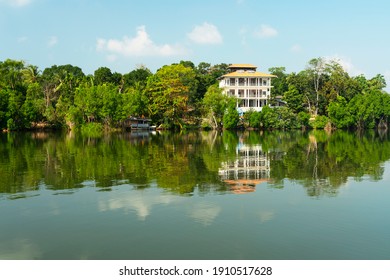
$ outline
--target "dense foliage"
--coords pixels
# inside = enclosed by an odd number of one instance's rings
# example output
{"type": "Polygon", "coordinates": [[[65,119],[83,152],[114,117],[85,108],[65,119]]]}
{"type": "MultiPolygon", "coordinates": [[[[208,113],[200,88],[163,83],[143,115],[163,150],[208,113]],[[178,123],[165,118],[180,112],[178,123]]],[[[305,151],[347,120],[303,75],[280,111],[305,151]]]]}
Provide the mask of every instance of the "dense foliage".
{"type": "MultiPolygon", "coordinates": [[[[186,194],[197,191],[203,193],[218,191],[229,191],[229,186],[223,183],[219,174],[223,166],[233,166],[236,161],[244,161],[245,157],[237,151],[238,147],[261,147],[264,157],[269,162],[270,174],[264,177],[272,187],[282,188],[286,179],[295,181],[306,188],[308,196],[316,196],[327,194],[333,195],[352,178],[360,181],[364,177],[374,181],[381,180],[384,174],[383,162],[390,160],[390,136],[389,132],[369,130],[362,132],[336,131],[332,134],[322,130],[304,131],[266,131],[261,133],[253,131],[193,131],[185,133],[164,132],[145,136],[145,133],[117,133],[107,134],[103,137],[85,137],[77,133],[53,133],[41,132],[0,134],[0,174],[4,174],[0,183],[0,194],[4,193],[15,194],[15,198],[20,198],[23,193],[35,190],[46,186],[53,190],[69,190],[86,186],[95,186],[103,189],[129,184],[141,189],[156,186],[175,193],[186,194]]],[[[250,173],[253,179],[258,178],[254,173],[250,173]]]]}
{"type": "Polygon", "coordinates": [[[154,124],[170,129],[174,128],[185,129],[189,127],[232,128],[239,126],[267,129],[292,129],[304,127],[322,128],[329,126],[336,128],[364,128],[387,127],[390,119],[390,96],[382,90],[387,86],[384,78],[381,74],[367,80],[363,75],[351,78],[338,62],[317,58],[309,61],[306,69],[298,73],[287,74],[284,67],[271,67],[269,72],[278,76],[273,83],[271,107],[266,107],[260,112],[249,112],[240,117],[234,108],[237,100],[224,96],[217,85],[217,79],[228,71],[228,64],[213,65],[203,62],[196,66],[190,61],[182,61],[177,64],[163,66],[154,73],[143,66],[126,74],[114,73],[107,67],[101,67],[95,71],[93,75],[85,75],[79,67],[71,65],[55,65],[40,71],[37,67],[24,62],[8,59],[0,62],[0,130],[19,130],[46,127],[57,127],[120,128],[124,120],[131,116],[142,116],[151,118],[154,124]],[[285,101],[286,107],[272,107],[280,97],[285,101]]]}

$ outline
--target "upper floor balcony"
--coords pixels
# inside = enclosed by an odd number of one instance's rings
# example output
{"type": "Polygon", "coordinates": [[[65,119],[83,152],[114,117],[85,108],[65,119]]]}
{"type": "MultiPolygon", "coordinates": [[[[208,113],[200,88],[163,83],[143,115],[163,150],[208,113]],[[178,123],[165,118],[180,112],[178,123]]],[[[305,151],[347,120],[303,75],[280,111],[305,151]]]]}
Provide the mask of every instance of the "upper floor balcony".
{"type": "Polygon", "coordinates": [[[265,86],[263,87],[271,86],[271,83],[269,78],[226,78],[222,81],[224,82],[224,86],[231,87],[260,87],[265,86]]]}

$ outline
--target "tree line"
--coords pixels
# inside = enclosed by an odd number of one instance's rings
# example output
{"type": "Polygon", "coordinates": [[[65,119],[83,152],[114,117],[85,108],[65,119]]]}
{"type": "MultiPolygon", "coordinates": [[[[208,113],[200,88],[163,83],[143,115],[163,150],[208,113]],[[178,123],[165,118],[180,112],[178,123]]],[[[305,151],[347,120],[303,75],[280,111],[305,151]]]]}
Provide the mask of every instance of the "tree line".
{"type": "Polygon", "coordinates": [[[387,127],[390,114],[390,96],[382,90],[387,86],[382,74],[369,79],[362,75],[351,77],[337,61],[328,61],[322,58],[316,58],[309,61],[305,69],[297,73],[286,73],[285,67],[271,67],[268,72],[277,76],[273,81],[271,106],[264,107],[261,112],[250,111],[241,117],[235,108],[237,100],[222,94],[222,90],[218,86],[218,78],[229,72],[228,64],[224,63],[212,65],[203,61],[196,66],[192,61],[183,61],[162,67],[153,73],[147,68],[142,66],[125,74],[113,72],[108,67],[100,67],[90,75],[85,75],[80,67],[69,65],[54,65],[41,71],[38,67],[25,62],[9,59],[0,62],[0,130],[20,130],[42,128],[83,128],[88,129],[121,128],[123,121],[130,116],[151,118],[153,123],[167,129],[184,129],[193,127],[214,128],[226,128],[249,127],[263,129],[291,129],[304,127],[321,128],[329,125],[335,128],[364,128],[387,127]],[[273,107],[272,102],[281,97],[287,106],[273,107]]]}

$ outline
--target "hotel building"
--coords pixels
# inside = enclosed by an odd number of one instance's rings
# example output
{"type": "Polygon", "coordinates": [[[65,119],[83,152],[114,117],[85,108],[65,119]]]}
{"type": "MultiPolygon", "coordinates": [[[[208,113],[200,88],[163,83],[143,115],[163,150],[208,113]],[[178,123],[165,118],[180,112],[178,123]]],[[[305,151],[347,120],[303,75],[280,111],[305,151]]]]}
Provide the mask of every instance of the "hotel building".
{"type": "Polygon", "coordinates": [[[261,109],[269,103],[271,95],[271,79],[277,76],[256,71],[257,67],[251,64],[233,64],[229,66],[230,72],[227,74],[220,77],[219,87],[223,89],[224,93],[228,95],[237,97],[238,101],[237,108],[240,114],[250,110],[261,111],[261,109]]]}

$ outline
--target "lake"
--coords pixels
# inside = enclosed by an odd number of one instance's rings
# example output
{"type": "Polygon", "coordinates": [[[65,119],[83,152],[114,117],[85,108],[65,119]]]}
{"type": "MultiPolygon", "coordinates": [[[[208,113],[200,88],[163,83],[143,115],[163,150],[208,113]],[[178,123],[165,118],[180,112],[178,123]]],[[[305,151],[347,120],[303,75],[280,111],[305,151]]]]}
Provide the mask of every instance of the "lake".
{"type": "Polygon", "coordinates": [[[185,133],[153,132],[129,132],[91,137],[70,133],[47,133],[41,132],[0,134],[0,259],[184,259],[210,260],[215,259],[301,259],[305,260],[314,259],[390,259],[390,133],[370,131],[364,133],[337,131],[329,134],[324,131],[262,132],[201,131],[185,133]]]}

